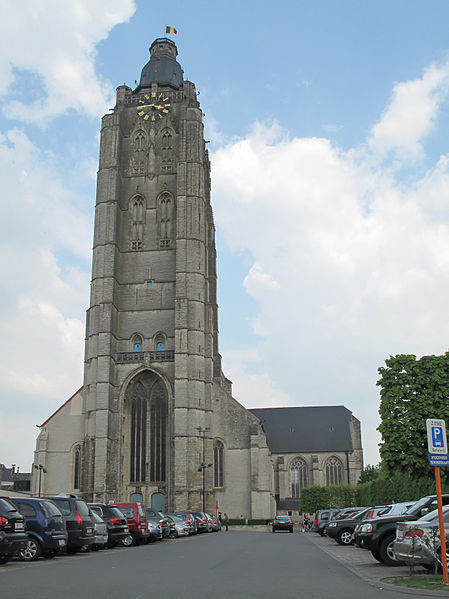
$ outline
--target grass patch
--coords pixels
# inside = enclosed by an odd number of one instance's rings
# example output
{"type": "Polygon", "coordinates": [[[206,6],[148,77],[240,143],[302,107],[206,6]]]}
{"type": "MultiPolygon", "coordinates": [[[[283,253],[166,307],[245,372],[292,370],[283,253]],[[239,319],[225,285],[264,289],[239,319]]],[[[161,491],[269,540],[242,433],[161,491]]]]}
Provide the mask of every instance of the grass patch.
{"type": "Polygon", "coordinates": [[[449,592],[449,586],[444,585],[442,575],[432,575],[424,574],[422,575],[417,575],[409,577],[394,577],[382,579],[382,582],[393,584],[397,586],[423,590],[444,591],[449,592]]]}

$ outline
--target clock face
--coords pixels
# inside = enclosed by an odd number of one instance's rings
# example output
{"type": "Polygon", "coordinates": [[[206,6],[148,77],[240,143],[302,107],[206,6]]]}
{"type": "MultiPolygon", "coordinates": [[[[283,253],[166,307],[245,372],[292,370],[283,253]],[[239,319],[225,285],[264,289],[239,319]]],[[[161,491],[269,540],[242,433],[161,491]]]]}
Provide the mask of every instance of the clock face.
{"type": "Polygon", "coordinates": [[[138,101],[137,110],[137,114],[144,120],[157,121],[155,120],[163,119],[169,112],[170,105],[168,96],[163,93],[152,92],[151,95],[146,94],[138,101]]]}

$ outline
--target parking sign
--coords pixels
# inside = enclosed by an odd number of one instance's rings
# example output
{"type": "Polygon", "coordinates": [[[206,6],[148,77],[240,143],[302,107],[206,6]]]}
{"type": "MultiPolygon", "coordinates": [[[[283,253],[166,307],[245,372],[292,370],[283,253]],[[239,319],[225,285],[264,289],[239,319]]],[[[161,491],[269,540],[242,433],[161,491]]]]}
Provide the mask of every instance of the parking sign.
{"type": "Polygon", "coordinates": [[[448,452],[446,432],[445,421],[440,419],[426,419],[427,428],[428,446],[428,450],[430,454],[447,454],[448,452]]]}

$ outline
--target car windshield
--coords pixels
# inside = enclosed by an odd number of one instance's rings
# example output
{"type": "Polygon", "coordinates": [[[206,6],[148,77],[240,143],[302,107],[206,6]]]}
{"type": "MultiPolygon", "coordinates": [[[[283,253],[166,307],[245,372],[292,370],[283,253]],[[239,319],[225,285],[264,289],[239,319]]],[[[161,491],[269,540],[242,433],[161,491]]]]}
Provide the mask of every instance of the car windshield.
{"type": "Polygon", "coordinates": [[[90,516],[90,512],[88,507],[86,503],[84,501],[80,500],[76,500],[76,506],[81,515],[86,517],[90,516]]]}
{"type": "MultiPolygon", "coordinates": [[[[436,509],[424,515],[424,516],[417,520],[417,522],[422,523],[426,523],[430,525],[438,524],[438,509],[436,509]]],[[[449,522],[449,506],[443,506],[443,514],[444,522],[449,522]]]]}
{"type": "Polygon", "coordinates": [[[130,506],[120,506],[118,509],[128,518],[130,519],[134,517],[134,515],[133,508],[130,506]]]}
{"type": "Polygon", "coordinates": [[[424,506],[429,503],[429,497],[424,497],[421,499],[408,509],[405,513],[406,516],[410,516],[409,515],[413,516],[417,515],[424,506]]]}
{"type": "Polygon", "coordinates": [[[46,517],[53,517],[57,516],[61,517],[61,511],[50,501],[42,501],[41,504],[42,509],[46,517]]]}
{"type": "Polygon", "coordinates": [[[17,511],[14,505],[7,500],[5,499],[0,499],[0,509],[7,512],[10,511],[17,511]]]}
{"type": "Polygon", "coordinates": [[[64,516],[68,516],[71,514],[71,510],[70,501],[66,499],[54,498],[52,498],[52,500],[56,505],[64,516]]]}
{"type": "Polygon", "coordinates": [[[123,518],[123,514],[118,508],[114,507],[109,507],[108,510],[108,515],[110,515],[114,517],[122,519],[123,518]]]}

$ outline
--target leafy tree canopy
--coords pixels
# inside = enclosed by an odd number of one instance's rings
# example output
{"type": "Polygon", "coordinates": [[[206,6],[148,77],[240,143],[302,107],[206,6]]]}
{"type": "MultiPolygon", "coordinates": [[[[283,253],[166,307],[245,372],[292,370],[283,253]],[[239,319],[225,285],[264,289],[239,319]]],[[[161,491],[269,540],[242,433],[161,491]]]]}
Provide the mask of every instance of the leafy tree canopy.
{"type": "MultiPolygon", "coordinates": [[[[408,474],[414,478],[433,476],[433,468],[428,465],[426,422],[426,418],[441,418],[449,422],[449,351],[441,356],[424,356],[418,360],[415,355],[397,355],[386,360],[385,367],[379,368],[380,379],[377,383],[381,388],[381,401],[379,410],[381,422],[378,428],[382,436],[380,451],[383,469],[388,473],[398,472],[408,474]]],[[[447,469],[442,468],[442,476],[446,477],[447,469]]]]}

